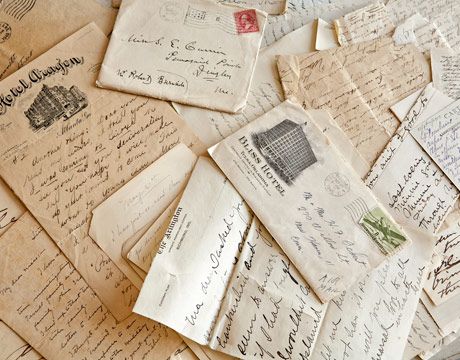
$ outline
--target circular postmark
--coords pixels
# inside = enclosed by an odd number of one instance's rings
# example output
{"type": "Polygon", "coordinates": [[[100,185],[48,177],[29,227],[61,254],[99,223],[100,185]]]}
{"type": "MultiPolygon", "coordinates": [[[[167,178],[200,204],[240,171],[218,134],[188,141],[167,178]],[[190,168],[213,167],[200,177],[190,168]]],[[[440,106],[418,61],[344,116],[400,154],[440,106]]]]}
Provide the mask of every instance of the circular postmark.
{"type": "Polygon", "coordinates": [[[2,43],[8,40],[11,36],[12,30],[9,24],[5,22],[0,22],[0,43],[2,43]]]}
{"type": "Polygon", "coordinates": [[[179,22],[182,18],[182,8],[181,4],[177,1],[167,1],[160,7],[159,14],[162,19],[168,22],[175,22],[173,23],[179,22]]]}
{"type": "Polygon", "coordinates": [[[336,197],[340,197],[344,195],[350,191],[350,182],[346,176],[337,172],[335,172],[330,174],[325,178],[324,182],[324,186],[327,192],[331,195],[336,197]]]}

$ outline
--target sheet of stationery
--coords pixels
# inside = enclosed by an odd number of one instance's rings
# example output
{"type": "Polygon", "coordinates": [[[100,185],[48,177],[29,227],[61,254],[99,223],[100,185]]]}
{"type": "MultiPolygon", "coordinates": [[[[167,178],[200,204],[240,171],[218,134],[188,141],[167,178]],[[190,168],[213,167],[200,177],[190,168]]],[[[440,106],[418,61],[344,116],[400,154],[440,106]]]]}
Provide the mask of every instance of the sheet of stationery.
{"type": "Polygon", "coordinates": [[[234,360],[458,360],[460,347],[460,2],[453,0],[0,0],[0,360],[234,360]]]}

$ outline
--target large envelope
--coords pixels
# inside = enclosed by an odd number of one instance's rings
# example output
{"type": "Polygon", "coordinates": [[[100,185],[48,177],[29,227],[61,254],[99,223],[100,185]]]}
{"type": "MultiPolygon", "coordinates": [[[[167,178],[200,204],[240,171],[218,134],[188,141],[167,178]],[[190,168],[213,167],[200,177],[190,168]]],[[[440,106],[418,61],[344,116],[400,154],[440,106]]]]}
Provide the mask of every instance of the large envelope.
{"type": "Polygon", "coordinates": [[[264,28],[266,15],[258,10],[238,8],[216,4],[205,0],[170,1],[154,0],[125,0],[122,4],[98,80],[99,86],[158,98],[201,107],[230,112],[239,112],[245,106],[264,28]]]}
{"type": "Polygon", "coordinates": [[[300,105],[286,101],[249,124],[210,149],[210,154],[282,248],[322,301],[327,302],[345,290],[409,241],[352,169],[344,160],[321,131],[311,120],[311,115],[303,110],[300,105]]]}
{"type": "Polygon", "coordinates": [[[107,44],[107,38],[93,23],[73,35],[34,61],[0,83],[0,174],[49,234],[117,319],[122,319],[131,314],[131,308],[137,296],[137,290],[126,277],[88,235],[91,213],[95,207],[163,154],[181,142],[195,150],[198,141],[170,106],[165,102],[99,89],[94,86],[97,71],[107,44]]]}
{"type": "Polygon", "coordinates": [[[5,0],[0,2],[0,79],[4,78],[37,57],[62,40],[93,20],[105,34],[109,34],[112,29],[116,14],[116,10],[102,6],[95,0],[68,0],[64,2],[52,0],[5,0]]]}

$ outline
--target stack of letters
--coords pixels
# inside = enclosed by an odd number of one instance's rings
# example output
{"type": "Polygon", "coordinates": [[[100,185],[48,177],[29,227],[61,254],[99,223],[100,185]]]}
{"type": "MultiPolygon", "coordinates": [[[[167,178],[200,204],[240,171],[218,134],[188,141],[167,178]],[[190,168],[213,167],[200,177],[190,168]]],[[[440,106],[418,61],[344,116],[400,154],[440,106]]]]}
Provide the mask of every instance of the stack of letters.
{"type": "Polygon", "coordinates": [[[456,0],[199,0],[0,0],[0,360],[124,359],[187,360],[267,359],[294,360],[361,360],[460,359],[460,3],[456,0]]]}

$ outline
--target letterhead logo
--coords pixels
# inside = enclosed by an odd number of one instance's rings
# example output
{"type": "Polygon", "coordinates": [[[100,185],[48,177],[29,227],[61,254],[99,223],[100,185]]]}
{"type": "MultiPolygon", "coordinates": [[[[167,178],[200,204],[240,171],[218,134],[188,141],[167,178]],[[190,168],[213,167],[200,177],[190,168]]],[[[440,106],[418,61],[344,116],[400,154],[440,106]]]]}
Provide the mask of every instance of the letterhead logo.
{"type": "Polygon", "coordinates": [[[34,131],[47,128],[55,122],[59,120],[67,120],[88,106],[88,97],[75,86],[72,86],[69,90],[62,86],[56,86],[50,87],[44,85],[28,109],[24,113],[29,120],[30,125],[34,131]]]}
{"type": "Polygon", "coordinates": [[[256,147],[270,166],[283,181],[288,185],[292,185],[295,179],[307,168],[318,161],[305,134],[301,125],[287,119],[265,131],[252,134],[252,139],[256,147]]]}

